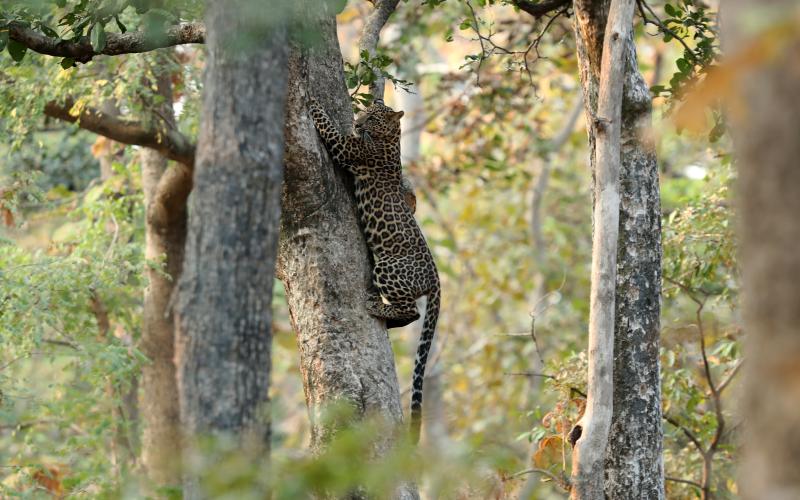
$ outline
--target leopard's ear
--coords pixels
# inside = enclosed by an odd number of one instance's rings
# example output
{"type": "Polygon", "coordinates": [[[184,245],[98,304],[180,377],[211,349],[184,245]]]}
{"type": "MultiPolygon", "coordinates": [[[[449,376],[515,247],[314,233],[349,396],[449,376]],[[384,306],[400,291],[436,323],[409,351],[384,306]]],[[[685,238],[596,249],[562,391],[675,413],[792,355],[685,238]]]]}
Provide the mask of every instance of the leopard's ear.
{"type": "Polygon", "coordinates": [[[399,121],[404,115],[404,111],[400,110],[402,111],[400,111],[393,113],[392,118],[395,120],[399,121]]]}

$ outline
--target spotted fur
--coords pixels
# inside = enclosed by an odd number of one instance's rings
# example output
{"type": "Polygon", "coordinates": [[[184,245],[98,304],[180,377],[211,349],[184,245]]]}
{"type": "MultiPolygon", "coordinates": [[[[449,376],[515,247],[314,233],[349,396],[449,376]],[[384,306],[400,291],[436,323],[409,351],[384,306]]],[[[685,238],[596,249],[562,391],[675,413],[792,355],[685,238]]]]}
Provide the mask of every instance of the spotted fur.
{"type": "Polygon", "coordinates": [[[440,282],[433,258],[411,209],[404,201],[400,155],[400,120],[404,112],[396,112],[379,100],[372,104],[356,121],[354,135],[342,135],[319,103],[312,99],[310,113],[316,127],[334,162],[355,176],[355,196],[368,245],[374,257],[373,283],[377,291],[370,291],[367,300],[367,310],[374,316],[385,319],[389,328],[403,326],[417,320],[420,316],[416,306],[416,299],[427,295],[427,304],[414,367],[411,402],[411,434],[413,442],[418,442],[421,423],[422,389],[426,363],[434,335],[440,307],[440,282]]]}

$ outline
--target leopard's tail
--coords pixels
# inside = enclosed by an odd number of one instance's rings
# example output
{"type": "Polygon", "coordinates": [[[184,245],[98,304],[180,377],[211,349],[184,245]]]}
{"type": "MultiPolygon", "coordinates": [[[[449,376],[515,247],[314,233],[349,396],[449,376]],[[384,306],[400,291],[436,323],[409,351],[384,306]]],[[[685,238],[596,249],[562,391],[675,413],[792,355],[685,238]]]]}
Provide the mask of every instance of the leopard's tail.
{"type": "Polygon", "coordinates": [[[437,279],[435,287],[428,295],[426,308],[421,335],[419,340],[414,367],[411,401],[411,440],[414,445],[419,442],[421,425],[421,416],[423,397],[423,384],[427,359],[431,348],[440,309],[440,286],[437,279]]]}

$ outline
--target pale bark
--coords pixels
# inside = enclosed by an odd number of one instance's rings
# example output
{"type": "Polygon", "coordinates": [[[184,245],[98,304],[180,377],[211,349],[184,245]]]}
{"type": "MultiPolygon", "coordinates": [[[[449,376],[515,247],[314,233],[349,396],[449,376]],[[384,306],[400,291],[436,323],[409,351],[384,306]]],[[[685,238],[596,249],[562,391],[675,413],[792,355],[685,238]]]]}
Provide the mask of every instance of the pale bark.
{"type": "MultiPolygon", "coordinates": [[[[376,54],[381,31],[398,4],[400,0],[373,0],[374,9],[367,19],[359,41],[359,52],[367,51],[370,57],[374,57],[376,54]]],[[[377,99],[383,99],[385,84],[385,79],[379,76],[370,86],[370,93],[377,99]]],[[[378,68],[373,68],[376,72],[380,72],[378,68]]]]}
{"type": "MultiPolygon", "coordinates": [[[[622,102],[620,196],[620,216],[615,307],[614,360],[613,378],[614,382],[613,414],[605,465],[605,493],[608,498],[664,498],[664,478],[662,448],[662,425],[659,358],[661,265],[660,204],[657,161],[652,137],[651,108],[652,102],[648,87],[639,72],[633,35],[625,38],[624,79],[622,102]]],[[[597,2],[576,2],[575,31],[587,119],[590,125],[597,108],[600,46],[605,27],[609,4],[608,0],[597,2]]],[[[589,137],[591,168],[595,168],[595,137],[590,126],[589,137]]]]}
{"type": "MultiPolygon", "coordinates": [[[[206,10],[208,52],[196,166],[185,257],[176,310],[178,378],[182,426],[189,440],[188,453],[199,452],[190,445],[200,436],[228,437],[241,451],[264,456],[269,447],[270,429],[268,402],[271,341],[271,304],[279,226],[284,144],[283,132],[287,75],[287,40],[285,27],[279,23],[264,27],[243,16],[252,0],[233,0],[225,2],[208,2],[206,10]],[[245,50],[236,41],[245,36],[250,45],[245,50]]],[[[184,480],[184,498],[200,498],[204,496],[196,479],[187,474],[184,480]]]]}
{"type": "Polygon", "coordinates": [[[625,42],[632,29],[633,0],[611,0],[602,53],[597,111],[591,123],[595,139],[595,196],[590,305],[588,353],[588,394],[585,412],[581,421],[582,433],[573,450],[572,499],[604,499],[604,460],[613,411],[613,384],[616,266],[620,198],[619,189],[621,114],[625,53],[625,42]]]}
{"type": "MultiPolygon", "coordinates": [[[[366,292],[372,279],[367,249],[357,218],[350,177],[332,164],[306,112],[309,96],[314,95],[339,124],[343,132],[351,129],[352,109],[346,90],[333,13],[324,13],[315,16],[316,29],[323,41],[308,49],[294,44],[290,57],[286,131],[286,165],[278,272],[285,286],[291,319],[297,338],[305,395],[311,422],[311,447],[313,452],[322,452],[338,430],[334,422],[322,418],[326,410],[337,404],[347,405],[353,412],[353,418],[339,425],[353,425],[367,417],[382,419],[398,432],[388,432],[373,445],[374,459],[385,456],[405,430],[399,427],[403,418],[392,350],[383,322],[369,315],[365,308],[366,292]]],[[[400,484],[394,498],[417,498],[414,486],[400,484]]]]}
{"type": "Polygon", "coordinates": [[[786,0],[763,2],[733,0],[725,5],[723,28],[726,33],[726,48],[738,77],[731,115],[738,158],[741,259],[743,275],[743,304],[746,338],[744,422],[745,453],[740,475],[743,499],[786,500],[800,498],[800,412],[798,408],[800,393],[800,255],[797,248],[800,241],[800,169],[797,162],[800,157],[800,102],[796,96],[800,85],[800,39],[797,34],[797,2],[786,0]],[[741,51],[760,56],[753,60],[752,55],[740,57],[741,51]],[[769,21],[765,23],[752,23],[753,18],[769,21]],[[762,4],[770,4],[771,10],[764,12],[762,4]],[[763,43],[762,49],[753,52],[758,43],[763,43]]]}

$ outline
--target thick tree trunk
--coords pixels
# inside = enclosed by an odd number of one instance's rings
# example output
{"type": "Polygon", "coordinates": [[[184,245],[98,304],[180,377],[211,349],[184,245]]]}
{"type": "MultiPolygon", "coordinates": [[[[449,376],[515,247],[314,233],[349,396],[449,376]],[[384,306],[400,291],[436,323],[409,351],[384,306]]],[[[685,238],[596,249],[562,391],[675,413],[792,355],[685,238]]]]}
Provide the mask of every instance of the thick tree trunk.
{"type": "MultiPolygon", "coordinates": [[[[271,339],[271,302],[279,229],[281,188],[283,171],[287,46],[285,19],[266,27],[256,23],[265,19],[242,15],[253,8],[251,0],[233,0],[225,2],[208,2],[206,17],[208,53],[200,130],[184,266],[179,288],[176,322],[178,336],[177,357],[181,418],[187,436],[228,436],[243,449],[268,451],[270,435],[268,403],[271,339]]],[[[196,498],[204,496],[191,477],[187,476],[184,482],[184,498],[196,498]]]]}
{"type": "Polygon", "coordinates": [[[800,169],[797,162],[800,157],[800,100],[796,97],[800,86],[800,38],[797,34],[797,2],[788,0],[771,1],[769,14],[761,10],[763,2],[734,0],[725,5],[723,28],[727,31],[726,47],[735,62],[740,50],[764,57],[751,63],[753,55],[737,58],[745,63],[733,66],[740,74],[733,112],[734,137],[739,155],[739,207],[741,211],[742,261],[744,293],[743,302],[747,345],[745,369],[745,459],[741,469],[743,498],[773,500],[800,498],[800,412],[797,407],[800,388],[800,254],[797,247],[800,240],[800,169]],[[753,32],[766,24],[752,22],[754,14],[773,21],[775,29],[753,32]],[[759,42],[763,48],[752,51],[759,42]]]}
{"type": "MultiPolygon", "coordinates": [[[[290,313],[300,352],[300,365],[311,424],[311,449],[321,452],[336,432],[332,422],[321,417],[332,404],[344,404],[352,409],[355,422],[366,417],[381,418],[398,430],[386,434],[373,445],[374,458],[379,459],[389,451],[401,434],[403,417],[391,344],[382,322],[370,316],[365,309],[366,292],[372,278],[367,249],[359,225],[352,193],[352,182],[342,170],[333,166],[307,114],[307,103],[310,95],[315,96],[345,131],[352,126],[352,107],[346,91],[333,13],[317,19],[314,31],[321,34],[322,40],[311,48],[293,47],[289,64],[289,90],[286,127],[286,170],[278,272],[285,285],[290,313]]],[[[417,498],[416,489],[401,483],[396,492],[396,498],[417,498]]]]}
{"type": "MultiPolygon", "coordinates": [[[[613,384],[614,388],[613,413],[605,466],[605,493],[610,498],[664,498],[664,478],[662,452],[662,425],[659,357],[661,265],[660,204],[657,161],[652,136],[650,92],[639,71],[633,36],[625,38],[625,66],[622,107],[619,237],[618,242],[613,384]]],[[[595,138],[592,125],[596,113],[599,84],[600,32],[604,34],[609,2],[592,2],[588,5],[576,0],[576,38],[589,134],[591,167],[594,176],[595,164],[595,138]]]]}

